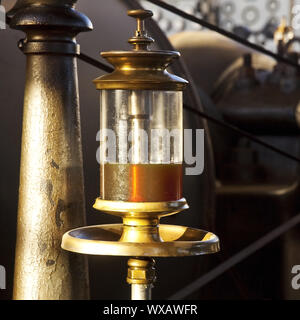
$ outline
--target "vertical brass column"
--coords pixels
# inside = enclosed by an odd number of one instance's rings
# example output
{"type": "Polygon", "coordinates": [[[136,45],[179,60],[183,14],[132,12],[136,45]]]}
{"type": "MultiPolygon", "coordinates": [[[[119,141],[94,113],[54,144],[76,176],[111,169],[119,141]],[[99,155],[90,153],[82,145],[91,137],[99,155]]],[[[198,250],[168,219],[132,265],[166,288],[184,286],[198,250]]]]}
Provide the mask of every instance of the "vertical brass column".
{"type": "Polygon", "coordinates": [[[91,30],[92,26],[88,18],[74,9],[75,0],[19,0],[13,10],[13,15],[10,26],[25,32],[27,36],[19,45],[27,57],[26,83],[24,103],[20,181],[14,287],[14,299],[89,299],[88,286],[88,272],[85,258],[62,250],[60,247],[62,235],[71,228],[85,224],[85,209],[79,107],[76,55],[79,50],[75,37],[79,32],[91,30]]]}

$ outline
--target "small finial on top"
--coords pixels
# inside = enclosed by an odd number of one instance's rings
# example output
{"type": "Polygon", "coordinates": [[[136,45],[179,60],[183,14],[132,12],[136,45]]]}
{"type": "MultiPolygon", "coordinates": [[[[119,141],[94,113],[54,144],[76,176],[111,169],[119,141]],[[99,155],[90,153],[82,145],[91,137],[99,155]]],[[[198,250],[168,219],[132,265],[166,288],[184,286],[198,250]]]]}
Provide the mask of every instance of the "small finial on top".
{"type": "Polygon", "coordinates": [[[139,9],[135,9],[137,10],[128,10],[127,12],[128,16],[135,17],[133,18],[138,18],[142,20],[146,19],[153,16],[153,12],[149,10],[139,9]]]}
{"type": "Polygon", "coordinates": [[[144,20],[153,16],[153,15],[152,11],[148,10],[139,9],[137,10],[131,10],[127,11],[128,16],[135,18],[137,21],[137,29],[135,33],[135,36],[129,39],[128,42],[134,45],[134,50],[146,50],[148,49],[148,45],[154,42],[154,40],[150,37],[148,37],[145,28],[144,20]]]}

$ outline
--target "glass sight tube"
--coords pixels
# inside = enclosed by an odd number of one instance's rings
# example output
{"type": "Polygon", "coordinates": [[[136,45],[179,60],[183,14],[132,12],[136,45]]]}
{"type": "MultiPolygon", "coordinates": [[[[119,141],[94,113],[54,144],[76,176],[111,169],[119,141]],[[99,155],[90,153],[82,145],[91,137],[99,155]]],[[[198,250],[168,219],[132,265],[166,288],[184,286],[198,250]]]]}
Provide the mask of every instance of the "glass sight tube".
{"type": "Polygon", "coordinates": [[[182,133],[182,91],[136,90],[106,90],[100,90],[100,197],[104,200],[139,202],[155,202],[179,200],[182,196],[182,154],[183,150],[182,133]]]}

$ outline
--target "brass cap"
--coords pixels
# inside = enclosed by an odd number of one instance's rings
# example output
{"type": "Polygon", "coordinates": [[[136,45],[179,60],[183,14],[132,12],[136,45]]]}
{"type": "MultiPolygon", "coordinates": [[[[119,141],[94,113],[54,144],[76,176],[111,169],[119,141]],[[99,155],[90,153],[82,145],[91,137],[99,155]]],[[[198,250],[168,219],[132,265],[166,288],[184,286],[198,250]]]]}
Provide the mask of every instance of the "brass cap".
{"type": "Polygon", "coordinates": [[[137,19],[137,29],[134,36],[127,41],[133,45],[133,51],[116,51],[102,52],[101,55],[116,68],[112,73],[100,77],[94,80],[97,89],[117,89],[132,90],[136,89],[141,90],[159,90],[180,91],[184,89],[189,82],[181,78],[167,72],[166,68],[171,64],[172,60],[180,56],[179,52],[173,51],[165,51],[161,50],[151,51],[148,47],[154,40],[147,35],[145,28],[144,21],[153,15],[151,11],[147,10],[129,10],[128,15],[137,19]]]}

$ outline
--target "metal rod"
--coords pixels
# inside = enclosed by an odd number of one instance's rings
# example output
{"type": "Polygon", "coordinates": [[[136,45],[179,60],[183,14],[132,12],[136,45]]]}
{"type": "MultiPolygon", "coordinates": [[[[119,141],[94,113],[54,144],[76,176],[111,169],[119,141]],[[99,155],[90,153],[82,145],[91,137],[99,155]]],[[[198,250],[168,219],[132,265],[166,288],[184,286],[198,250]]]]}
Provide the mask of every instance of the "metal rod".
{"type": "Polygon", "coordinates": [[[112,67],[106,64],[101,62],[98,60],[94,59],[91,57],[81,52],[77,57],[81,60],[100,69],[104,71],[110,73],[108,72],[112,72],[115,70],[112,67]]]}
{"type": "Polygon", "coordinates": [[[136,284],[131,284],[131,300],[151,300],[152,287],[153,287],[152,285],[136,284]]]}

